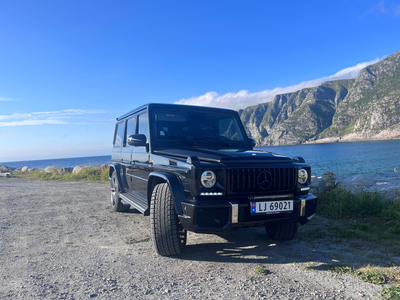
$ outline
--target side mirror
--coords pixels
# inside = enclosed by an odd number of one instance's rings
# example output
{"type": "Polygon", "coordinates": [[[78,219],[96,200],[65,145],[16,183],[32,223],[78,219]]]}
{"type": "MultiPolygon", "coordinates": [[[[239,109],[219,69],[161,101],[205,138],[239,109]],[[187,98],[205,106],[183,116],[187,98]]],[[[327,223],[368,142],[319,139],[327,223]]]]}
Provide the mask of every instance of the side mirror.
{"type": "Polygon", "coordinates": [[[136,134],[128,137],[128,141],[127,141],[130,146],[146,146],[147,137],[143,134],[136,134]]]}
{"type": "Polygon", "coordinates": [[[248,138],[251,143],[252,147],[255,147],[256,145],[256,140],[252,138],[248,138]]]}

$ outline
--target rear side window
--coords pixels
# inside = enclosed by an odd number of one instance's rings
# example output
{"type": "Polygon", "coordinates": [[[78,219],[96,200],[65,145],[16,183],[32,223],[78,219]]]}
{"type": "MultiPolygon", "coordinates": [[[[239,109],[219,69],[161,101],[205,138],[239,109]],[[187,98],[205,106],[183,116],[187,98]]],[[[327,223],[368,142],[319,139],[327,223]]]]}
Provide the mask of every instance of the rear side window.
{"type": "Polygon", "coordinates": [[[128,139],[128,137],[135,134],[135,130],[136,124],[135,124],[136,119],[134,117],[132,118],[131,118],[127,120],[127,123],[126,128],[127,126],[126,135],[126,142],[128,139]]]}
{"type": "Polygon", "coordinates": [[[115,134],[114,141],[114,147],[121,147],[124,141],[125,131],[125,123],[123,122],[116,124],[115,134]]]}

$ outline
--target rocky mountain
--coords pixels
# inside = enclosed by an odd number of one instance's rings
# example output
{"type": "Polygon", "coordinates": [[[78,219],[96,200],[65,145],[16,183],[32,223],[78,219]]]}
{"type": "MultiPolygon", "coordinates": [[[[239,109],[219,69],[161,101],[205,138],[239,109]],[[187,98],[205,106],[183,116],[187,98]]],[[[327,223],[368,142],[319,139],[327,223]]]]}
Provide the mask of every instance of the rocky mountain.
{"type": "Polygon", "coordinates": [[[239,112],[241,118],[249,135],[257,140],[257,146],[278,145],[285,145],[307,143],[364,140],[374,140],[400,138],[400,50],[394,54],[375,64],[362,69],[356,79],[351,79],[326,82],[319,86],[276,96],[273,101],[249,107],[239,112]]]}

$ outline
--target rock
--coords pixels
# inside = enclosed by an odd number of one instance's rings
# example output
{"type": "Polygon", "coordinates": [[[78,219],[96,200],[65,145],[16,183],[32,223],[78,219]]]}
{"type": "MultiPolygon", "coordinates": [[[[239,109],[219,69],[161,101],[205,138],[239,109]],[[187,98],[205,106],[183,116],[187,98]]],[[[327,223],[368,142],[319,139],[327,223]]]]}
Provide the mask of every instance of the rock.
{"type": "Polygon", "coordinates": [[[57,170],[57,168],[53,166],[49,166],[45,168],[44,171],[44,172],[49,173],[51,173],[55,170],[57,170]]]}
{"type": "Polygon", "coordinates": [[[322,176],[314,177],[313,175],[312,180],[311,188],[310,192],[318,196],[319,195],[323,192],[329,191],[336,186],[339,181],[339,179],[332,173],[326,173],[322,176]]]}
{"type": "Polygon", "coordinates": [[[73,174],[77,174],[82,172],[83,170],[89,167],[90,166],[83,165],[79,165],[75,167],[74,168],[72,172],[73,174]]]}
{"type": "Polygon", "coordinates": [[[28,173],[31,173],[35,171],[36,170],[38,169],[36,168],[29,168],[28,171],[28,173]]]}
{"type": "Polygon", "coordinates": [[[15,168],[10,167],[2,165],[0,165],[0,172],[12,172],[16,170],[15,168]]]}
{"type": "Polygon", "coordinates": [[[29,167],[27,166],[26,166],[22,168],[21,171],[21,172],[25,173],[28,172],[29,167]]]}
{"type": "Polygon", "coordinates": [[[353,193],[368,192],[370,193],[377,192],[385,197],[383,198],[388,201],[396,201],[400,200],[400,174],[396,173],[392,173],[390,174],[385,174],[363,175],[356,175],[341,179],[338,184],[338,186],[347,190],[353,193]]]}

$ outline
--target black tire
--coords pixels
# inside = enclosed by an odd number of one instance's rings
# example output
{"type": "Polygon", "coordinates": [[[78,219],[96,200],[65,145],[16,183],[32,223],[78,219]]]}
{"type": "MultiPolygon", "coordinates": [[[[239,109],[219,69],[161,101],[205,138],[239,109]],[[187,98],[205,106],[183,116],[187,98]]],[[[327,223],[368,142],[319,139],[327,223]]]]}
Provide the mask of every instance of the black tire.
{"type": "Polygon", "coordinates": [[[181,254],[186,246],[187,232],[180,223],[174,205],[172,194],[168,184],[166,183],[160,183],[155,186],[152,193],[150,209],[151,231],[156,251],[159,255],[166,256],[173,256],[181,254]]]}
{"type": "Polygon", "coordinates": [[[129,210],[130,206],[122,203],[120,198],[119,195],[120,190],[118,181],[116,171],[114,171],[111,178],[110,182],[111,188],[110,187],[111,195],[111,205],[114,212],[124,212],[128,210],[129,210]]]}
{"type": "Polygon", "coordinates": [[[282,223],[271,225],[267,225],[266,228],[267,233],[268,237],[274,240],[290,240],[294,238],[297,232],[298,228],[298,222],[288,222],[286,223],[282,223]]]}

